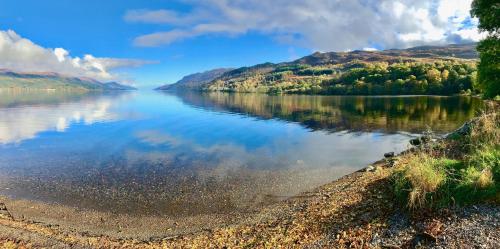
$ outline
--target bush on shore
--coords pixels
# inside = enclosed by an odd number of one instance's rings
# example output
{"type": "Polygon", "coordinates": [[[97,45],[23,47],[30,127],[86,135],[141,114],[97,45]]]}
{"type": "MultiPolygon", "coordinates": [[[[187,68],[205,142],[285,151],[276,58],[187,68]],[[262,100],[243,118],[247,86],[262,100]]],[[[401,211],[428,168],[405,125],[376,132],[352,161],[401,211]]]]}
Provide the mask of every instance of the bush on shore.
{"type": "Polygon", "coordinates": [[[430,208],[437,208],[455,205],[465,205],[483,201],[491,201],[500,203],[500,117],[497,112],[498,103],[494,103],[490,110],[483,113],[468,125],[467,133],[459,136],[453,136],[438,143],[429,144],[401,157],[392,177],[396,196],[406,204],[408,208],[413,209],[425,207],[430,208]]]}

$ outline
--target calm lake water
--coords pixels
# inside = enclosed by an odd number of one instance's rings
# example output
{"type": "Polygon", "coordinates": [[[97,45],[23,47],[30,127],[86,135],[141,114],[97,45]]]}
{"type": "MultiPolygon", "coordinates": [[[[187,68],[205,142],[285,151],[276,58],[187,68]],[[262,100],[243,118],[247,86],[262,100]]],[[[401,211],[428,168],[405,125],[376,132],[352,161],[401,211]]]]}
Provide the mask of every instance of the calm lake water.
{"type": "Polygon", "coordinates": [[[479,99],[464,97],[349,97],[327,96],[271,96],[255,94],[199,93],[167,93],[147,91],[106,94],[46,93],[34,92],[20,93],[0,92],[0,193],[15,198],[24,198],[121,213],[168,215],[185,215],[236,212],[247,212],[268,204],[314,188],[361,168],[383,157],[383,153],[391,151],[399,152],[407,148],[409,139],[429,129],[439,134],[444,134],[455,129],[472,117],[482,104],[479,99]]]}

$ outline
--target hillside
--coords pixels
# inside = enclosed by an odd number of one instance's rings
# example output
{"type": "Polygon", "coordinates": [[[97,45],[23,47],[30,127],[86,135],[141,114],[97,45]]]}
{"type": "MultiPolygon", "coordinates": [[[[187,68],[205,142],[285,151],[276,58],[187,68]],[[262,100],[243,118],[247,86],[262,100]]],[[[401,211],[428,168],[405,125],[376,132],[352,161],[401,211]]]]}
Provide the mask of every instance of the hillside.
{"type": "Polygon", "coordinates": [[[414,61],[417,59],[427,59],[432,60],[450,58],[454,59],[458,58],[463,59],[478,59],[478,54],[475,48],[475,44],[470,44],[456,45],[452,44],[447,46],[422,46],[406,49],[392,49],[380,51],[360,51],[358,50],[350,52],[333,52],[321,53],[317,52],[311,55],[304,57],[292,62],[292,64],[305,64],[315,66],[329,64],[345,64],[356,60],[364,62],[387,62],[392,63],[404,61],[414,61]]]}
{"type": "Polygon", "coordinates": [[[154,90],[169,90],[190,89],[194,89],[219,77],[223,74],[234,69],[230,68],[219,68],[199,73],[191,74],[184,77],[180,80],[175,83],[171,84],[164,85],[157,88],[154,90]]]}
{"type": "Polygon", "coordinates": [[[5,70],[0,70],[0,89],[12,89],[19,90],[23,89],[34,90],[54,90],[77,91],[99,91],[122,90],[133,90],[135,88],[114,82],[103,83],[93,79],[82,77],[71,77],[62,75],[55,73],[23,73],[13,72],[5,70]]]}
{"type": "Polygon", "coordinates": [[[405,49],[393,49],[381,51],[362,51],[317,53],[289,62],[275,64],[267,63],[235,69],[224,73],[210,82],[201,85],[197,90],[214,91],[244,92],[325,94],[355,95],[404,94],[435,94],[448,95],[474,91],[477,53],[475,49],[475,44],[466,44],[462,45],[434,46],[424,46],[405,49]]]}
{"type": "Polygon", "coordinates": [[[121,84],[117,82],[108,82],[106,83],[102,83],[104,86],[105,90],[135,90],[137,89],[131,86],[121,84]]]}

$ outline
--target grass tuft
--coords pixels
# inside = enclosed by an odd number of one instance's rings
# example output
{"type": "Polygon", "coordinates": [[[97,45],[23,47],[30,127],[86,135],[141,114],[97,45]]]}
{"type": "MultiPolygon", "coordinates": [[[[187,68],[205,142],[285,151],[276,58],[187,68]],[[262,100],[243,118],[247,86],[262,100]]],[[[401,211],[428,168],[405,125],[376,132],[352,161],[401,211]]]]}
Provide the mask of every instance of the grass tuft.
{"type": "Polygon", "coordinates": [[[420,153],[418,154],[411,154],[404,158],[402,163],[404,166],[396,170],[396,194],[407,199],[407,206],[412,209],[431,205],[438,196],[440,188],[441,188],[446,184],[447,178],[447,169],[455,167],[460,163],[459,161],[442,158],[435,158],[424,153],[420,153]]]}
{"type": "Polygon", "coordinates": [[[467,134],[463,135],[451,136],[450,140],[445,140],[433,145],[418,148],[413,152],[402,156],[392,176],[394,184],[395,194],[411,209],[426,207],[435,208],[457,205],[463,205],[485,201],[500,202],[500,120],[495,103],[489,110],[484,112],[471,122],[467,134]],[[447,158],[446,154],[455,156],[451,158],[447,158]],[[451,153],[450,150],[458,150],[451,153]]]}
{"type": "Polygon", "coordinates": [[[480,174],[475,183],[476,186],[481,189],[486,189],[491,186],[494,185],[493,175],[490,169],[488,168],[484,169],[483,169],[480,174]]]}

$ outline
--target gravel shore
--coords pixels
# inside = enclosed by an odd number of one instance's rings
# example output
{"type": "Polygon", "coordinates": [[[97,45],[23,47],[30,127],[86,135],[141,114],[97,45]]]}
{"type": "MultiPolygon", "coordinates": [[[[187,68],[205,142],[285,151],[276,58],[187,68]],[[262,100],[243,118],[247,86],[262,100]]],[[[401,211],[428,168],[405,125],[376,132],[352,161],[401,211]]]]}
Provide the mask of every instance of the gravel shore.
{"type": "MultiPolygon", "coordinates": [[[[259,212],[243,219],[235,220],[210,228],[195,232],[187,231],[166,237],[137,238],[95,230],[84,232],[78,229],[68,230],[53,220],[49,223],[29,219],[14,215],[14,219],[9,215],[17,211],[7,208],[0,215],[0,244],[7,246],[31,248],[45,247],[66,248],[108,248],[112,247],[129,248],[274,248],[278,247],[295,248],[485,248],[500,248],[500,207],[492,204],[484,204],[435,212],[408,213],[405,208],[395,203],[389,179],[391,167],[382,161],[371,165],[367,171],[361,171],[350,174],[314,190],[307,192],[266,208],[259,212]]],[[[85,216],[78,217],[79,211],[70,214],[85,222],[85,216]]]]}

